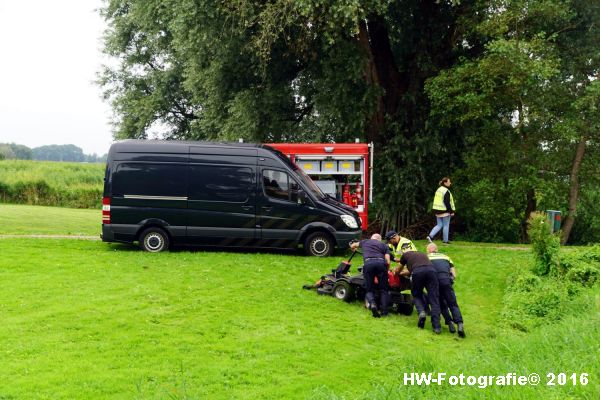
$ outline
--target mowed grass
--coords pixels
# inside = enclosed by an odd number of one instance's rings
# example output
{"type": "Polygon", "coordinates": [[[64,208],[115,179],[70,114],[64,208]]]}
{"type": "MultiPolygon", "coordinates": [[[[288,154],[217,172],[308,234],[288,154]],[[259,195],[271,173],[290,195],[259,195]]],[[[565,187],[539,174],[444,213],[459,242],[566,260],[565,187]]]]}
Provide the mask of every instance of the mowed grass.
{"type": "Polygon", "coordinates": [[[77,236],[82,235],[99,237],[101,232],[101,209],[75,209],[41,206],[18,205],[12,204],[0,203],[0,235],[72,235],[77,236]]]}
{"type": "MultiPolygon", "coordinates": [[[[416,329],[416,315],[375,319],[358,303],[348,304],[301,289],[302,284],[312,282],[339,263],[341,255],[325,259],[310,258],[287,253],[252,253],[184,250],[159,254],[146,254],[130,246],[72,239],[0,238],[0,279],[3,284],[0,299],[0,399],[88,399],[93,398],[154,399],[261,399],[514,398],[599,398],[598,292],[586,293],[585,300],[597,303],[586,314],[568,318],[526,335],[503,326],[500,314],[504,286],[509,273],[516,268],[527,268],[532,259],[528,251],[500,249],[459,243],[444,249],[454,259],[460,274],[455,288],[466,320],[467,339],[461,340],[445,331],[439,336],[434,335],[428,322],[424,331],[416,329]],[[404,372],[441,372],[470,375],[527,374],[535,372],[542,376],[542,385],[479,388],[475,386],[420,386],[403,384],[404,372]],[[547,372],[590,373],[588,385],[545,386],[547,372]]],[[[26,231],[25,226],[13,230],[26,231]]]]}

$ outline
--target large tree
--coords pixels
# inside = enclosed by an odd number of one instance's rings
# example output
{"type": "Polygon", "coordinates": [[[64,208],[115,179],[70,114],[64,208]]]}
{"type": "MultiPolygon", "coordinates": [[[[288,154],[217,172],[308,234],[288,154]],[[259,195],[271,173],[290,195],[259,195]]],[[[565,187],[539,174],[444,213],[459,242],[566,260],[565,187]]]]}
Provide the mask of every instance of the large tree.
{"type": "Polygon", "coordinates": [[[567,241],[574,221],[579,190],[579,174],[588,142],[593,138],[599,115],[594,112],[597,101],[595,86],[600,65],[598,61],[598,8],[589,2],[562,0],[528,1],[524,0],[508,1],[490,1],[486,17],[477,28],[491,39],[480,57],[464,60],[430,81],[428,90],[434,105],[433,114],[443,124],[459,126],[469,132],[467,138],[469,149],[462,175],[464,179],[464,197],[470,205],[467,218],[472,231],[482,233],[482,240],[526,240],[526,222],[531,212],[537,209],[568,207],[563,240],[567,241]],[[513,234],[520,230],[520,238],[513,234]]]}
{"type": "MultiPolygon", "coordinates": [[[[272,141],[350,141],[356,137],[376,143],[376,208],[384,228],[405,228],[425,217],[437,180],[461,167],[456,187],[464,224],[483,239],[516,239],[514,232],[523,232],[528,212],[552,202],[566,205],[568,189],[590,184],[579,169],[587,170],[585,159],[576,154],[588,155],[594,129],[592,77],[597,67],[597,57],[592,55],[597,26],[598,1],[568,0],[330,0],[109,0],[102,12],[109,24],[104,49],[117,61],[105,70],[100,80],[115,112],[116,138],[159,136],[176,139],[272,141]],[[560,147],[573,156],[551,162],[560,147]],[[499,210],[508,223],[496,222],[499,210]],[[424,89],[427,80],[432,79],[427,94],[424,89]],[[588,121],[588,136],[581,128],[588,121]],[[489,225],[495,233],[486,236],[489,225]]],[[[577,190],[571,190],[573,203],[566,222],[576,214],[577,190]]]]}
{"type": "Polygon", "coordinates": [[[426,213],[427,201],[441,176],[449,174],[460,157],[463,133],[427,124],[429,103],[423,91],[425,80],[452,65],[458,57],[477,53],[483,46],[473,37],[470,47],[460,46],[470,32],[467,21],[478,18],[481,7],[476,1],[402,0],[336,0],[325,2],[318,0],[222,1],[164,0],[110,0],[102,12],[110,25],[106,35],[106,52],[119,61],[102,73],[101,82],[114,107],[116,138],[145,137],[159,131],[163,137],[172,138],[267,141],[348,141],[357,138],[374,143],[378,153],[376,178],[378,207],[385,224],[400,228],[414,222],[426,213]]]}

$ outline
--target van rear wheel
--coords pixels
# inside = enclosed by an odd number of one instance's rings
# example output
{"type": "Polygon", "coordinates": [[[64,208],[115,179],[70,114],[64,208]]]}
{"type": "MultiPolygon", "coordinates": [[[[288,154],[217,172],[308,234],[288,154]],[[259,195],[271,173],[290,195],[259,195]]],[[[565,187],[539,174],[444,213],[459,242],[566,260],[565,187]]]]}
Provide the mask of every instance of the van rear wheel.
{"type": "Polygon", "coordinates": [[[167,234],[164,230],[160,228],[153,227],[145,230],[141,233],[139,243],[141,248],[146,251],[151,252],[160,252],[169,248],[169,238],[167,234]]]}
{"type": "Polygon", "coordinates": [[[306,239],[304,245],[304,249],[307,255],[323,257],[332,255],[333,249],[333,241],[330,235],[326,233],[322,232],[316,232],[309,235],[306,239]]]}

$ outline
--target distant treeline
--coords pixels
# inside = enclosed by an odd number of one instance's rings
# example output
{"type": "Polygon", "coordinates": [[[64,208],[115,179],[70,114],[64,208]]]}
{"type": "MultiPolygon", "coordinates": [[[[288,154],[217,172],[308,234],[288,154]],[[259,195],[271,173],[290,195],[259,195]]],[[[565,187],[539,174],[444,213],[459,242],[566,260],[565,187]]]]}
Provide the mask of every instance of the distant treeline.
{"type": "Polygon", "coordinates": [[[9,203],[54,206],[77,208],[97,208],[101,206],[104,170],[104,164],[98,163],[52,162],[24,160],[5,160],[0,163],[0,203],[9,203]]]}
{"type": "Polygon", "coordinates": [[[106,162],[106,154],[100,156],[95,153],[91,154],[84,154],[81,148],[71,144],[65,145],[47,145],[34,148],[33,149],[23,145],[12,143],[0,143],[0,160],[8,159],[27,160],[56,161],[79,162],[106,162]]]}

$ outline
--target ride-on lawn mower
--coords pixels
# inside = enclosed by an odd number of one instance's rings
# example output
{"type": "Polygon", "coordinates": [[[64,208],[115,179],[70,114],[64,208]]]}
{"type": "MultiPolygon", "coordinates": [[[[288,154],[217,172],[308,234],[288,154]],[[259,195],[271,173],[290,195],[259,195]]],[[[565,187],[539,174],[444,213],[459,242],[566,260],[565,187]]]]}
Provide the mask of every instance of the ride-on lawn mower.
{"type": "MultiPolygon", "coordinates": [[[[350,303],[356,299],[364,300],[366,292],[366,285],[365,278],[362,272],[362,267],[358,267],[359,275],[350,275],[351,261],[356,252],[353,252],[350,258],[346,261],[342,261],[335,270],[334,268],[331,274],[324,275],[314,285],[304,285],[303,288],[308,289],[316,289],[318,294],[325,295],[331,295],[336,298],[350,303]]],[[[414,308],[411,294],[402,292],[411,290],[410,279],[396,275],[392,272],[388,270],[388,276],[390,300],[390,310],[405,315],[411,315],[414,308]]]]}

